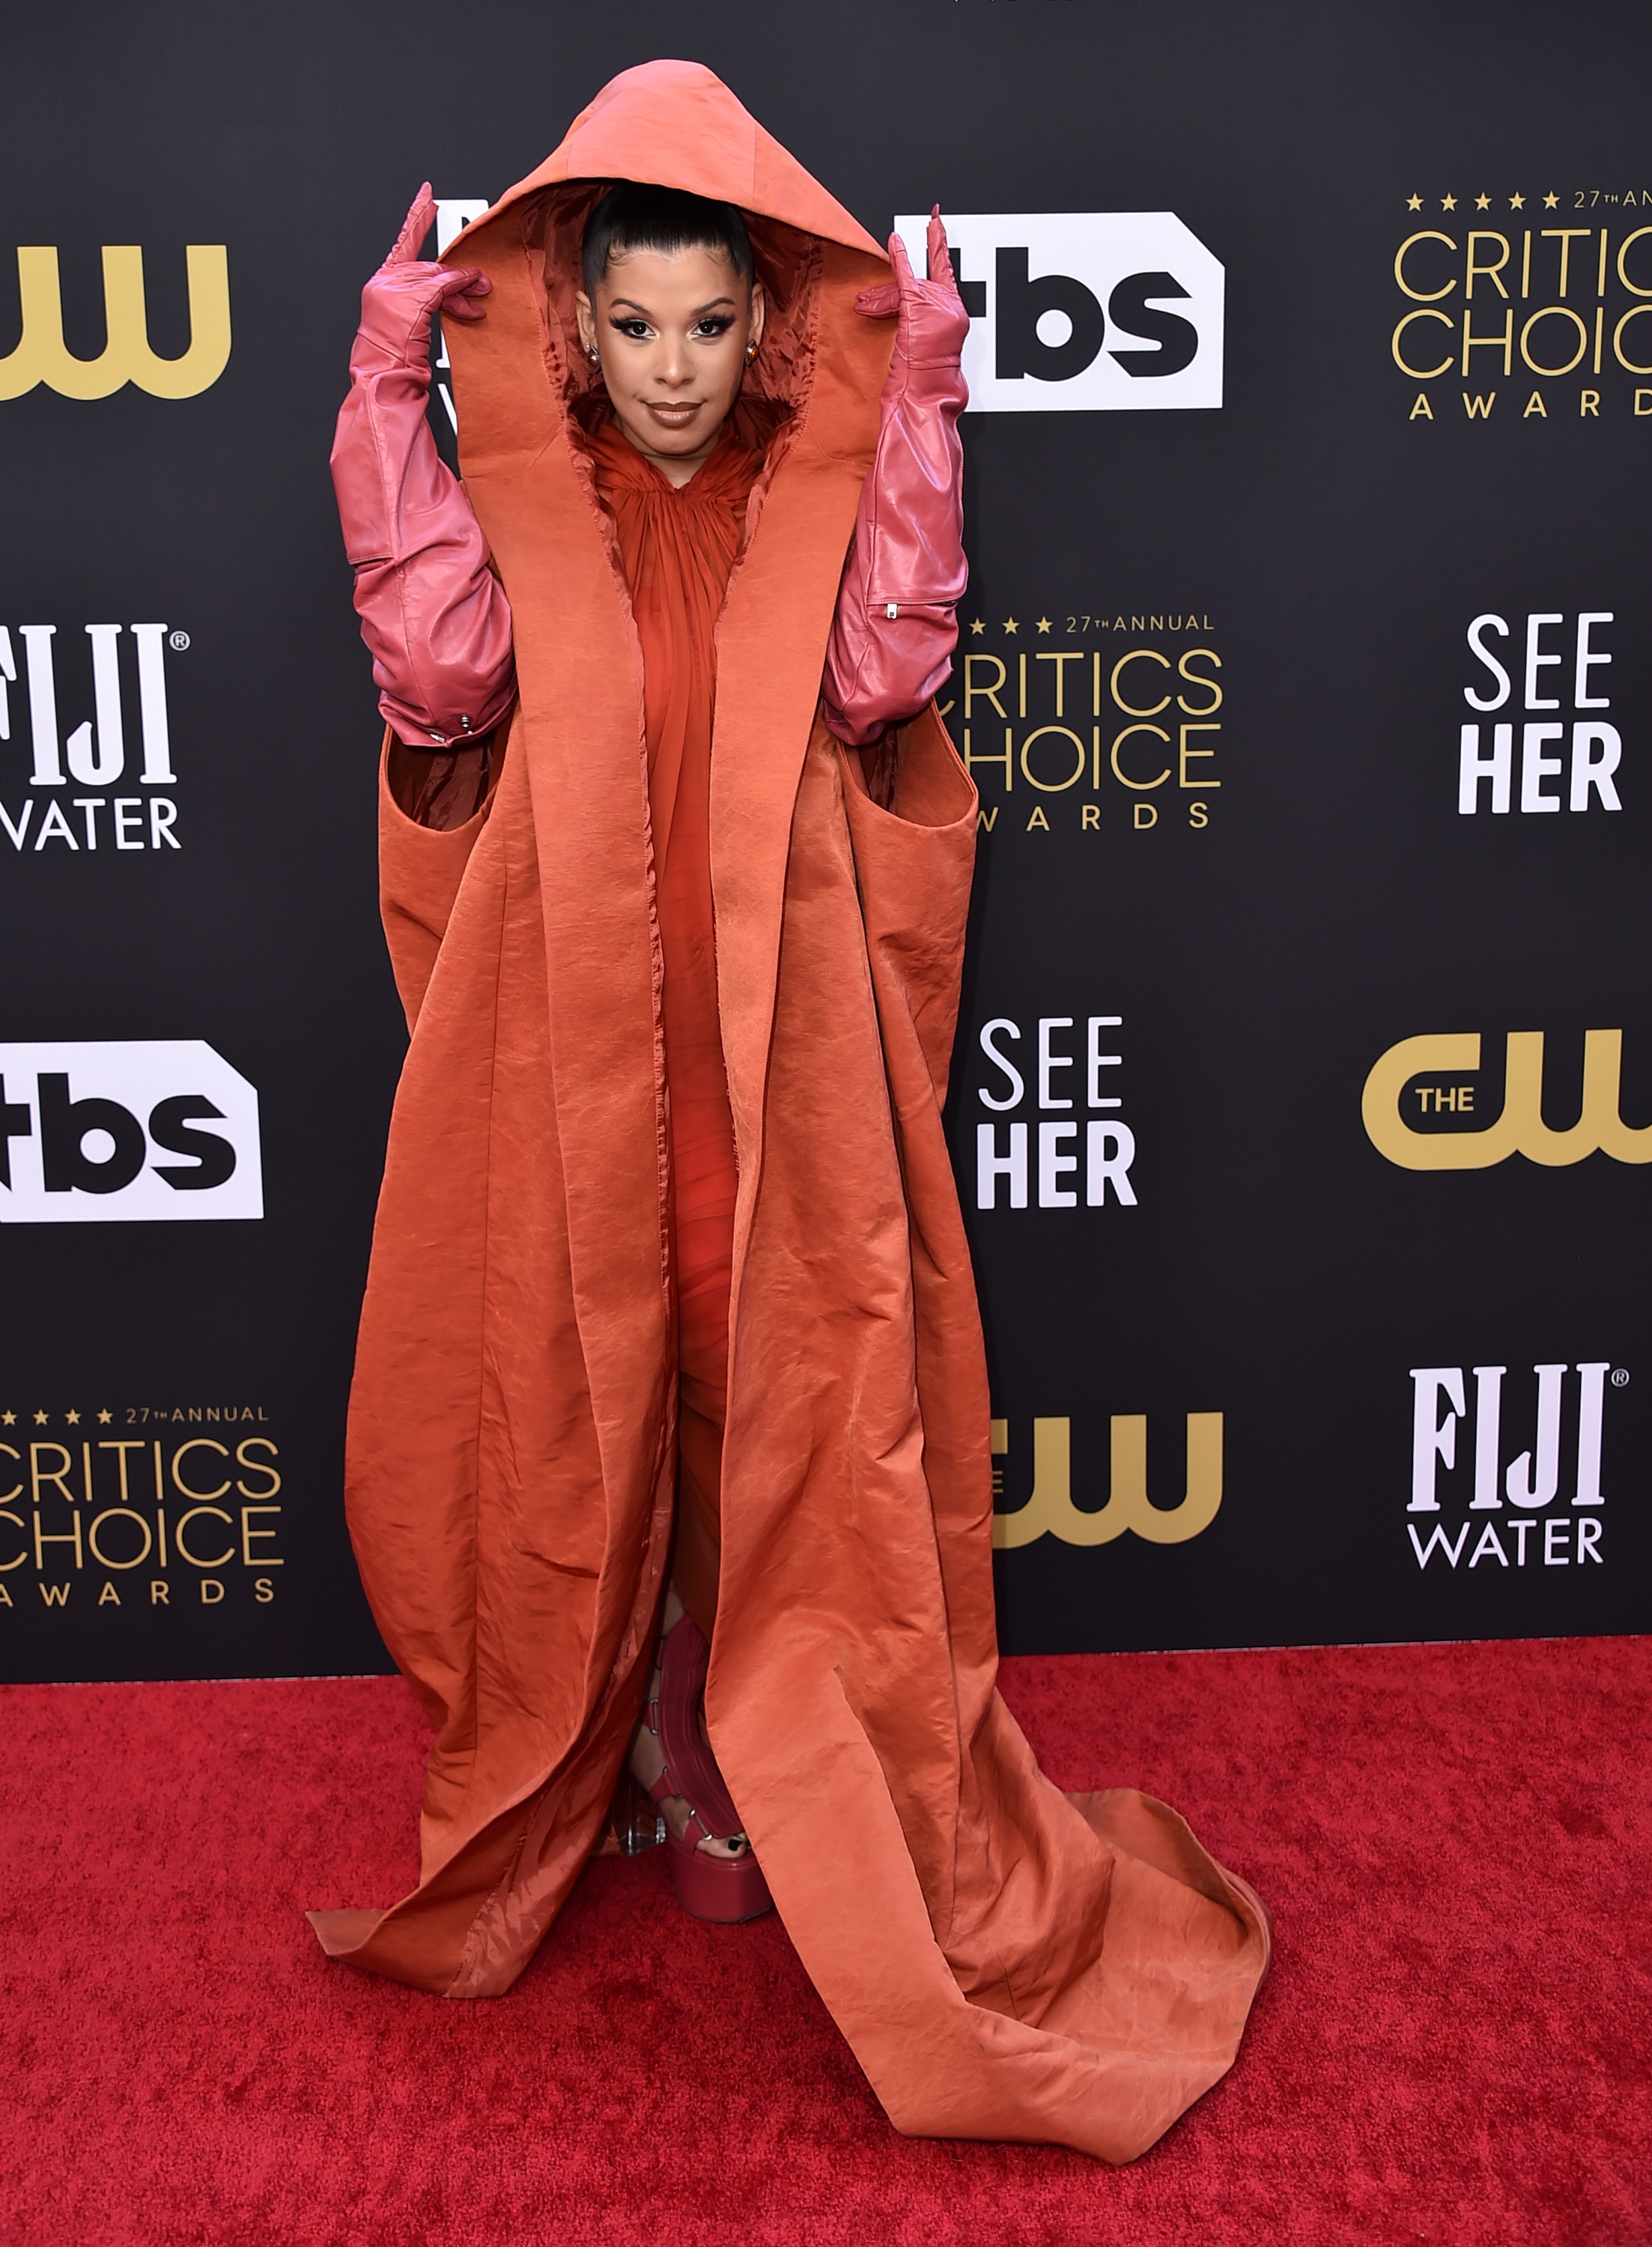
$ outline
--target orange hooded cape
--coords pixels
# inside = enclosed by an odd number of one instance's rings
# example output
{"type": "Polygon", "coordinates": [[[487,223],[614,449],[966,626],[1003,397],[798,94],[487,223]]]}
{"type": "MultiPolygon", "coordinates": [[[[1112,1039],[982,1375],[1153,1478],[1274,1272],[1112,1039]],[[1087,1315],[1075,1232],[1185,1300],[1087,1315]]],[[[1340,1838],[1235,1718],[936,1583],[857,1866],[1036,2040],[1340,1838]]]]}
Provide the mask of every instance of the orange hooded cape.
{"type": "Polygon", "coordinates": [[[988,1389],[971,1267],[941,1122],[973,869],[976,797],[932,707],[905,730],[891,809],[854,787],[818,710],[824,648],[877,420],[893,331],[853,306],[889,270],[871,240],[701,66],[663,61],[623,73],[575,121],[560,149],[463,235],[462,256],[492,278],[485,320],[449,326],[466,482],[512,604],[521,695],[490,802],[455,832],[419,828],[381,794],[383,914],[413,1034],[391,1133],[352,1402],[346,1492],[355,1549],[382,1634],[436,1727],[424,1800],[420,1885],[391,1909],[312,1915],[333,1956],[448,1998],[501,1995],[524,1969],[597,1842],[645,1690],[672,1526],[675,1411],[659,1000],[638,639],[570,407],[590,381],[572,321],[580,231],[604,183],[645,179],[738,204],[748,215],[770,322],[748,385],[788,410],[754,492],[720,628],[711,810],[719,1001],[739,1164],[718,1614],[706,1708],[713,1745],[798,1954],[898,2128],[914,2134],[1060,2141],[1118,2162],[1139,2154],[1230,2066],[1268,1950],[1261,1909],[1165,1807],[1127,1789],[1068,1800],[1048,1784],[995,1690],[988,1389]]]}

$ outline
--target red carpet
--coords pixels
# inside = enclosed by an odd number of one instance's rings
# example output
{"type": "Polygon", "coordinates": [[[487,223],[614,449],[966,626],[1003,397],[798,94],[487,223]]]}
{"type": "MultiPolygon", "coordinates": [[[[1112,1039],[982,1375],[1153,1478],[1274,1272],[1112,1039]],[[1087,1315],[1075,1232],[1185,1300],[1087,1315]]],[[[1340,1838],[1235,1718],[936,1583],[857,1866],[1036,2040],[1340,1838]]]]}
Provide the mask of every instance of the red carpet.
{"type": "Polygon", "coordinates": [[[506,2000],[450,2006],[327,1964],[300,1916],[305,1905],[391,1898],[410,1882],[421,1727],[397,1680],[11,1689],[5,1696],[0,2238],[6,2247],[519,2247],[519,2243],[664,2242],[666,2247],[1012,2246],[1228,2247],[1228,2244],[1443,2242],[1452,2247],[1652,2242],[1652,1640],[1024,1661],[1007,1664],[1007,1690],[1054,1777],[1073,1787],[1136,1781],[1168,1798],[1273,1907],[1278,1957],[1235,2072],[1137,2167],[1119,2173],[1060,2150],[904,2141],[889,2129],[773,1921],[710,1929],[675,1911],[660,1856],[595,1866],[534,1968],[506,2000]]]}

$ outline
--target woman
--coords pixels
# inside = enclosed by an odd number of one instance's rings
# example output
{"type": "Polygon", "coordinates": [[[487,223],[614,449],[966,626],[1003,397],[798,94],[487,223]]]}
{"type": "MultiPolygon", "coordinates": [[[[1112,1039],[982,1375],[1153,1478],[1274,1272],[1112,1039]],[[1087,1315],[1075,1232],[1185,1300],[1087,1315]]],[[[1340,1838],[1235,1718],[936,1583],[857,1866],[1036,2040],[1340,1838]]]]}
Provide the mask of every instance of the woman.
{"type": "Polygon", "coordinates": [[[616,79],[547,162],[464,235],[464,263],[437,281],[413,260],[421,210],[368,297],[338,447],[346,536],[391,727],[381,817],[385,921],[413,1032],[387,1158],[352,1409],[348,1503],[364,1575],[385,1636],[434,1722],[419,1888],[388,1911],[315,1915],[331,1953],[450,1997],[502,1993],[524,1967],[598,1838],[624,1762],[664,1800],[680,1895],[735,1917],[770,1890],[808,1970],[898,2127],[918,2133],[1056,2140],[1120,2161],[1140,2152],[1230,2065],[1268,1948],[1260,1908],[1165,1808],[1125,1789],[1069,1801],[1047,1784],[994,1690],[988,1396],[969,1264],[940,1123],[973,849],[974,796],[932,706],[960,590],[954,424],[962,319],[934,229],[928,282],[888,268],[857,225],[697,65],[655,63],[616,79]],[[421,320],[443,298],[470,515],[420,435],[421,320]],[[658,1739],[638,1738],[666,1597],[673,1583],[658,1739]],[[701,1738],[692,1640],[712,1639],[701,1738]],[[619,194],[638,174],[700,207],[619,194]]]}

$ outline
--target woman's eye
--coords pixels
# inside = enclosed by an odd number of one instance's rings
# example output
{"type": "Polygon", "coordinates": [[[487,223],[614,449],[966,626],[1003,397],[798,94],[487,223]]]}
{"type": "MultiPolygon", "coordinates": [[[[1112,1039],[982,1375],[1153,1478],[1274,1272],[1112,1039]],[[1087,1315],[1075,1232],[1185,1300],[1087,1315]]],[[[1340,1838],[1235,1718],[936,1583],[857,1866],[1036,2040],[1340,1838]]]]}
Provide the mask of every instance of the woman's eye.
{"type": "Polygon", "coordinates": [[[646,340],[651,331],[648,324],[639,318],[617,320],[612,324],[618,333],[631,340],[646,340]]]}
{"type": "Polygon", "coordinates": [[[733,324],[732,320],[725,317],[711,317],[699,323],[694,332],[704,339],[713,340],[728,332],[733,324]]]}

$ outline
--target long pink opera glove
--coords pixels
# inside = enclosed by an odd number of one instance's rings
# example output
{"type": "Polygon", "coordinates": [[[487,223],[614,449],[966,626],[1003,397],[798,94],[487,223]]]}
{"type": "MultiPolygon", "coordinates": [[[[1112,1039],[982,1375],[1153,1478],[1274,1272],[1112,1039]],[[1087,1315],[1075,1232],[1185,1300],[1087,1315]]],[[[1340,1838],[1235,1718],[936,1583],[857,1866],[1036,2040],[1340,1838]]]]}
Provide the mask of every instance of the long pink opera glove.
{"type": "Polygon", "coordinates": [[[429,182],[422,187],[393,249],[363,290],[361,324],[351,355],[351,386],[338,417],[331,462],[347,555],[356,571],[354,598],[386,720],[404,742],[426,749],[465,745],[487,734],[508,712],[515,691],[510,613],[479,524],[458,482],[441,461],[427,419],[431,316],[478,319],[491,283],[475,269],[448,270],[416,255],[436,215],[429,182]]]}
{"type": "Polygon", "coordinates": [[[970,321],[958,292],[937,205],[928,225],[928,279],[915,278],[898,234],[889,240],[896,281],[861,293],[856,310],[871,318],[898,313],[897,338],[881,404],[882,423],[877,451],[861,496],[854,541],[840,591],[823,673],[824,714],[831,731],[849,747],[863,747],[921,709],[946,678],[957,639],[956,604],[966,588],[967,567],[962,547],[962,448],[956,425],[968,399],[959,362],[970,321]]]}

